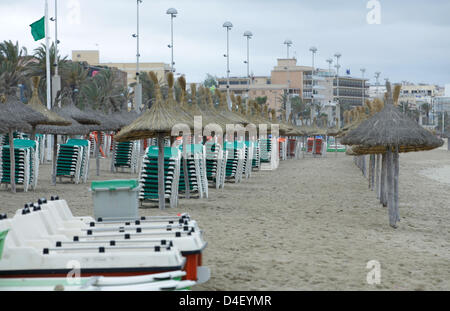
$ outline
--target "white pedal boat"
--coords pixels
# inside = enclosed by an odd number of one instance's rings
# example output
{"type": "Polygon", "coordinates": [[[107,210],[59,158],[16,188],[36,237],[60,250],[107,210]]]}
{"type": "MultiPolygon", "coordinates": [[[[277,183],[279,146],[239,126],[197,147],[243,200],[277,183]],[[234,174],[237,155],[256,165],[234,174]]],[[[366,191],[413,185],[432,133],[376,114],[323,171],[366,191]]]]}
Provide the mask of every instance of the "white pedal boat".
{"type": "Polygon", "coordinates": [[[62,235],[49,235],[42,223],[38,214],[29,213],[24,215],[17,215],[12,219],[6,219],[0,220],[0,232],[8,231],[4,244],[3,253],[0,263],[0,278],[57,277],[64,277],[73,270],[72,266],[75,261],[80,268],[81,277],[97,275],[112,276],[128,276],[179,270],[183,268],[186,261],[176,247],[155,245],[139,247],[135,246],[125,247],[104,247],[100,245],[80,248],[65,248],[55,249],[54,245],[57,240],[68,239],[62,235]]]}
{"type": "MultiPolygon", "coordinates": [[[[185,268],[188,273],[187,279],[193,280],[197,280],[197,270],[202,264],[202,253],[208,243],[203,239],[203,232],[194,220],[190,220],[189,215],[183,214],[176,216],[160,216],[142,217],[139,219],[131,221],[115,220],[117,221],[96,221],[91,217],[87,216],[79,217],[74,217],[66,201],[52,196],[50,202],[43,198],[38,200],[39,205],[43,211],[48,210],[51,214],[46,216],[44,212],[42,214],[43,222],[46,223],[48,230],[54,234],[62,234],[67,236],[71,241],[61,241],[57,247],[65,246],[66,247],[71,244],[88,243],[97,243],[98,241],[109,246],[128,246],[132,244],[143,245],[160,242],[163,245],[169,244],[174,246],[181,251],[182,256],[186,257],[186,264],[185,268]]],[[[208,274],[206,267],[202,267],[204,273],[208,274]]],[[[20,214],[23,210],[18,210],[16,214],[20,214]]],[[[204,282],[210,277],[203,277],[204,282]]]]}
{"type": "Polygon", "coordinates": [[[183,271],[175,271],[173,272],[161,273],[148,275],[127,277],[107,277],[101,276],[73,278],[16,278],[0,279],[0,291],[92,291],[150,291],[173,290],[189,290],[191,286],[195,285],[195,281],[186,280],[182,281],[181,278],[187,273],[183,271]]]}

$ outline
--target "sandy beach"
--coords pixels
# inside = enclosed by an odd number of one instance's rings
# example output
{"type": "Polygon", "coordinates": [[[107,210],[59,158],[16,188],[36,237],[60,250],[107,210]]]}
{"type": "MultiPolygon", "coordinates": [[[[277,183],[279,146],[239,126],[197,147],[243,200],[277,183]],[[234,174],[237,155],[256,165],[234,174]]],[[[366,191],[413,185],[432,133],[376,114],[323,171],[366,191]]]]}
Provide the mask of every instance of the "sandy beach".
{"type": "MultiPolygon", "coordinates": [[[[450,290],[450,154],[443,147],[432,151],[400,154],[400,211],[401,221],[397,230],[389,227],[387,210],[378,204],[375,194],[369,190],[367,182],[349,156],[328,154],[326,158],[310,158],[282,161],[277,170],[254,172],[252,178],[239,184],[227,183],[224,190],[209,189],[209,199],[181,199],[178,208],[161,211],[155,208],[140,209],[141,215],[156,215],[188,212],[205,231],[205,237],[208,242],[203,263],[211,268],[211,279],[206,283],[195,287],[196,290],[450,290]],[[369,260],[378,260],[381,265],[381,285],[369,285],[366,281],[367,270],[366,265],[369,260]]],[[[6,191],[3,185],[0,189],[0,211],[11,215],[26,202],[56,194],[67,201],[74,215],[93,215],[91,194],[88,190],[90,183],[75,185],[68,183],[50,184],[50,164],[40,166],[39,184],[37,190],[23,193],[19,185],[17,195],[6,191]]],[[[95,161],[91,159],[91,168],[89,181],[138,177],[128,173],[110,174],[109,169],[109,159],[101,160],[102,166],[101,177],[95,176],[95,161]]]]}

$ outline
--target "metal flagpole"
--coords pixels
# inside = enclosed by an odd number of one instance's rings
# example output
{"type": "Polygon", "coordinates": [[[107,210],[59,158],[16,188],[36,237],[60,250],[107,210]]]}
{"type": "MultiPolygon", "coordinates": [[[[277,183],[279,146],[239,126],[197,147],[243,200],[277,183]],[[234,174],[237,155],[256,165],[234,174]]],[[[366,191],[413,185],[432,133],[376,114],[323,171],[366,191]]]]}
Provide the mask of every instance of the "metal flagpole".
{"type": "MultiPolygon", "coordinates": [[[[45,34],[46,42],[45,40],[46,50],[46,84],[47,90],[46,94],[47,106],[48,109],[51,109],[51,88],[50,84],[51,82],[50,61],[49,40],[49,36],[48,13],[48,0],[45,0],[45,34]]],[[[52,156],[51,151],[51,135],[47,135],[47,145],[46,156],[47,160],[50,160],[52,156]]]]}

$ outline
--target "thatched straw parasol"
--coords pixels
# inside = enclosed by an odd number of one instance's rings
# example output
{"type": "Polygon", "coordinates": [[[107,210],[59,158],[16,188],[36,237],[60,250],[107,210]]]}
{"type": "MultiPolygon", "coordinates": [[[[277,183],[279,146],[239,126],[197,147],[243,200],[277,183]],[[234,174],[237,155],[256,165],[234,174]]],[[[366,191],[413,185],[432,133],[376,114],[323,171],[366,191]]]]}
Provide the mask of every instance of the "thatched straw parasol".
{"type": "MultiPolygon", "coordinates": [[[[39,125],[35,128],[37,132],[43,134],[54,134],[53,158],[56,159],[57,155],[57,141],[58,135],[66,135],[70,136],[75,135],[87,135],[90,131],[90,127],[87,125],[100,124],[100,121],[94,117],[80,110],[74,105],[71,103],[69,103],[60,108],[58,107],[53,107],[51,111],[63,117],[72,123],[68,126],[48,125],[39,125]]],[[[52,176],[52,182],[55,186],[56,182],[56,166],[54,166],[52,176]]]]}
{"type": "Polygon", "coordinates": [[[227,102],[226,94],[221,92],[216,88],[215,93],[216,91],[216,95],[219,99],[219,104],[217,108],[218,112],[224,117],[228,119],[233,123],[235,124],[239,124],[245,127],[246,125],[250,123],[251,122],[244,117],[234,112],[229,110],[227,102]]]}
{"type": "Polygon", "coordinates": [[[352,150],[359,154],[364,154],[383,153],[383,157],[386,159],[387,187],[388,192],[387,199],[387,204],[389,208],[389,220],[392,227],[396,228],[396,224],[399,220],[398,205],[398,152],[404,152],[430,150],[442,146],[443,141],[433,135],[407,116],[400,112],[398,108],[394,106],[394,101],[391,90],[391,86],[388,81],[386,84],[387,92],[387,102],[382,110],[367,120],[362,122],[357,128],[347,133],[343,140],[343,144],[358,146],[352,150]]]}
{"type": "Polygon", "coordinates": [[[214,106],[212,99],[211,92],[209,89],[202,86],[200,86],[198,91],[199,95],[198,101],[195,97],[195,84],[191,84],[191,92],[193,92],[193,99],[190,105],[190,109],[191,109],[194,115],[201,115],[203,124],[205,124],[204,128],[207,127],[211,127],[215,125],[221,129],[221,134],[225,133],[226,129],[227,119],[221,116],[214,106]]]}
{"type": "Polygon", "coordinates": [[[125,141],[157,137],[159,150],[158,155],[158,178],[159,208],[165,209],[164,184],[164,137],[170,135],[177,135],[181,132],[186,133],[193,129],[193,125],[191,121],[187,119],[183,113],[173,107],[175,101],[169,100],[164,104],[160,89],[156,86],[156,101],[149,110],[146,111],[133,122],[123,128],[116,136],[116,141],[125,141]]]}
{"type": "Polygon", "coordinates": [[[17,130],[29,132],[33,129],[27,121],[34,122],[40,120],[45,120],[44,116],[25,105],[13,96],[9,96],[8,100],[4,95],[0,95],[0,132],[8,133],[9,137],[10,153],[10,178],[11,190],[14,194],[16,192],[15,175],[15,164],[14,141],[13,133],[17,130]]]}
{"type": "MultiPolygon", "coordinates": [[[[45,106],[41,102],[38,95],[38,88],[40,77],[38,76],[32,76],[33,91],[32,96],[28,102],[28,106],[45,116],[47,119],[47,121],[38,123],[38,124],[55,125],[64,126],[69,125],[72,123],[65,119],[56,113],[50,110],[45,106]]],[[[35,129],[35,125],[33,125],[33,131],[31,135],[31,139],[34,140],[36,131],[35,129]]]]}

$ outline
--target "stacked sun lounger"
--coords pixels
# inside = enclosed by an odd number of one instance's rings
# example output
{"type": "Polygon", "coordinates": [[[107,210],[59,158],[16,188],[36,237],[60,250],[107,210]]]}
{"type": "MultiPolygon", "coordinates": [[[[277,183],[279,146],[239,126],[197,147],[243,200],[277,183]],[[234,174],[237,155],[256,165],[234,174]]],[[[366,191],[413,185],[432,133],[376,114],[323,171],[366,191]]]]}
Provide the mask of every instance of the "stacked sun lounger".
{"type": "Polygon", "coordinates": [[[243,165],[243,173],[246,178],[249,178],[251,174],[253,162],[254,155],[254,151],[255,147],[254,148],[255,143],[251,141],[245,141],[245,157],[243,165]]]}
{"type": "Polygon", "coordinates": [[[266,163],[270,162],[271,156],[271,148],[272,150],[271,140],[269,139],[259,139],[260,151],[260,160],[262,163],[266,163]]]}
{"type": "Polygon", "coordinates": [[[224,180],[223,176],[225,175],[225,169],[228,152],[226,149],[224,150],[221,145],[212,141],[205,142],[206,166],[206,172],[208,181],[215,185],[216,189],[223,188],[224,184],[224,180]]]}
{"type": "Polygon", "coordinates": [[[278,140],[279,146],[279,158],[282,160],[286,160],[287,156],[287,139],[285,138],[281,138],[281,136],[278,140]]]}
{"type": "MultiPolygon", "coordinates": [[[[147,149],[143,158],[139,178],[140,188],[139,199],[141,203],[148,200],[159,200],[158,183],[158,147],[154,146],[147,147],[147,149]]],[[[178,203],[178,189],[180,170],[181,151],[177,148],[168,147],[164,147],[164,180],[165,198],[170,200],[170,207],[176,207],[178,203]]]]}
{"type": "Polygon", "coordinates": [[[115,146],[114,159],[114,164],[115,168],[130,168],[132,173],[136,173],[138,168],[137,164],[138,164],[139,153],[140,147],[140,141],[130,141],[128,142],[117,142],[115,146]]]}
{"type": "MultiPolygon", "coordinates": [[[[208,197],[208,185],[206,171],[206,160],[205,147],[201,144],[188,144],[186,154],[188,175],[189,187],[190,191],[197,192],[200,198],[208,197]]],[[[179,148],[181,152],[180,172],[179,187],[179,192],[185,193],[187,188],[185,183],[184,174],[184,168],[183,159],[184,155],[183,150],[183,145],[180,145],[179,148]]]]}
{"type": "MultiPolygon", "coordinates": [[[[25,193],[29,189],[30,185],[34,189],[36,188],[37,184],[39,169],[39,160],[37,150],[36,151],[37,145],[35,141],[24,139],[14,139],[15,169],[15,180],[16,184],[23,185],[25,193]]],[[[10,183],[11,178],[10,145],[4,145],[0,147],[0,183],[10,183]]]]}
{"type": "Polygon", "coordinates": [[[90,148],[90,144],[89,140],[79,139],[69,139],[66,144],[58,144],[57,160],[56,175],[61,181],[63,177],[69,178],[77,184],[81,181],[85,183],[87,181],[89,169],[90,148]]]}
{"type": "Polygon", "coordinates": [[[225,178],[229,180],[233,179],[236,183],[241,181],[242,179],[243,170],[245,157],[245,150],[246,146],[245,146],[244,142],[239,142],[235,141],[233,142],[225,142],[225,149],[228,150],[228,156],[226,164],[225,178]]]}
{"type": "Polygon", "coordinates": [[[65,200],[60,200],[57,196],[48,201],[43,198],[34,203],[28,203],[11,218],[0,214],[0,289],[10,289],[17,286],[16,282],[3,280],[6,278],[24,282],[20,287],[25,286],[30,289],[53,290],[48,286],[64,285],[58,289],[77,290],[87,289],[106,290],[143,290],[186,289],[198,282],[206,281],[209,277],[209,270],[202,266],[202,253],[207,244],[203,238],[203,232],[195,221],[190,219],[189,215],[141,217],[137,219],[121,219],[105,221],[100,218],[96,220],[89,216],[79,217],[73,216],[65,200]],[[76,275],[83,286],[74,288],[65,283],[57,283],[71,273],[76,275]],[[167,283],[153,284],[164,279],[167,283]],[[36,282],[30,282],[29,277],[33,277],[36,282]],[[153,275],[162,272],[167,273],[163,275],[153,275]],[[118,275],[125,278],[111,278],[118,275]],[[116,288],[105,286],[117,286],[116,288]]]}
{"type": "Polygon", "coordinates": [[[255,141],[254,144],[254,148],[252,162],[252,169],[256,169],[256,170],[260,169],[261,162],[260,155],[260,145],[259,141],[255,141]]]}

